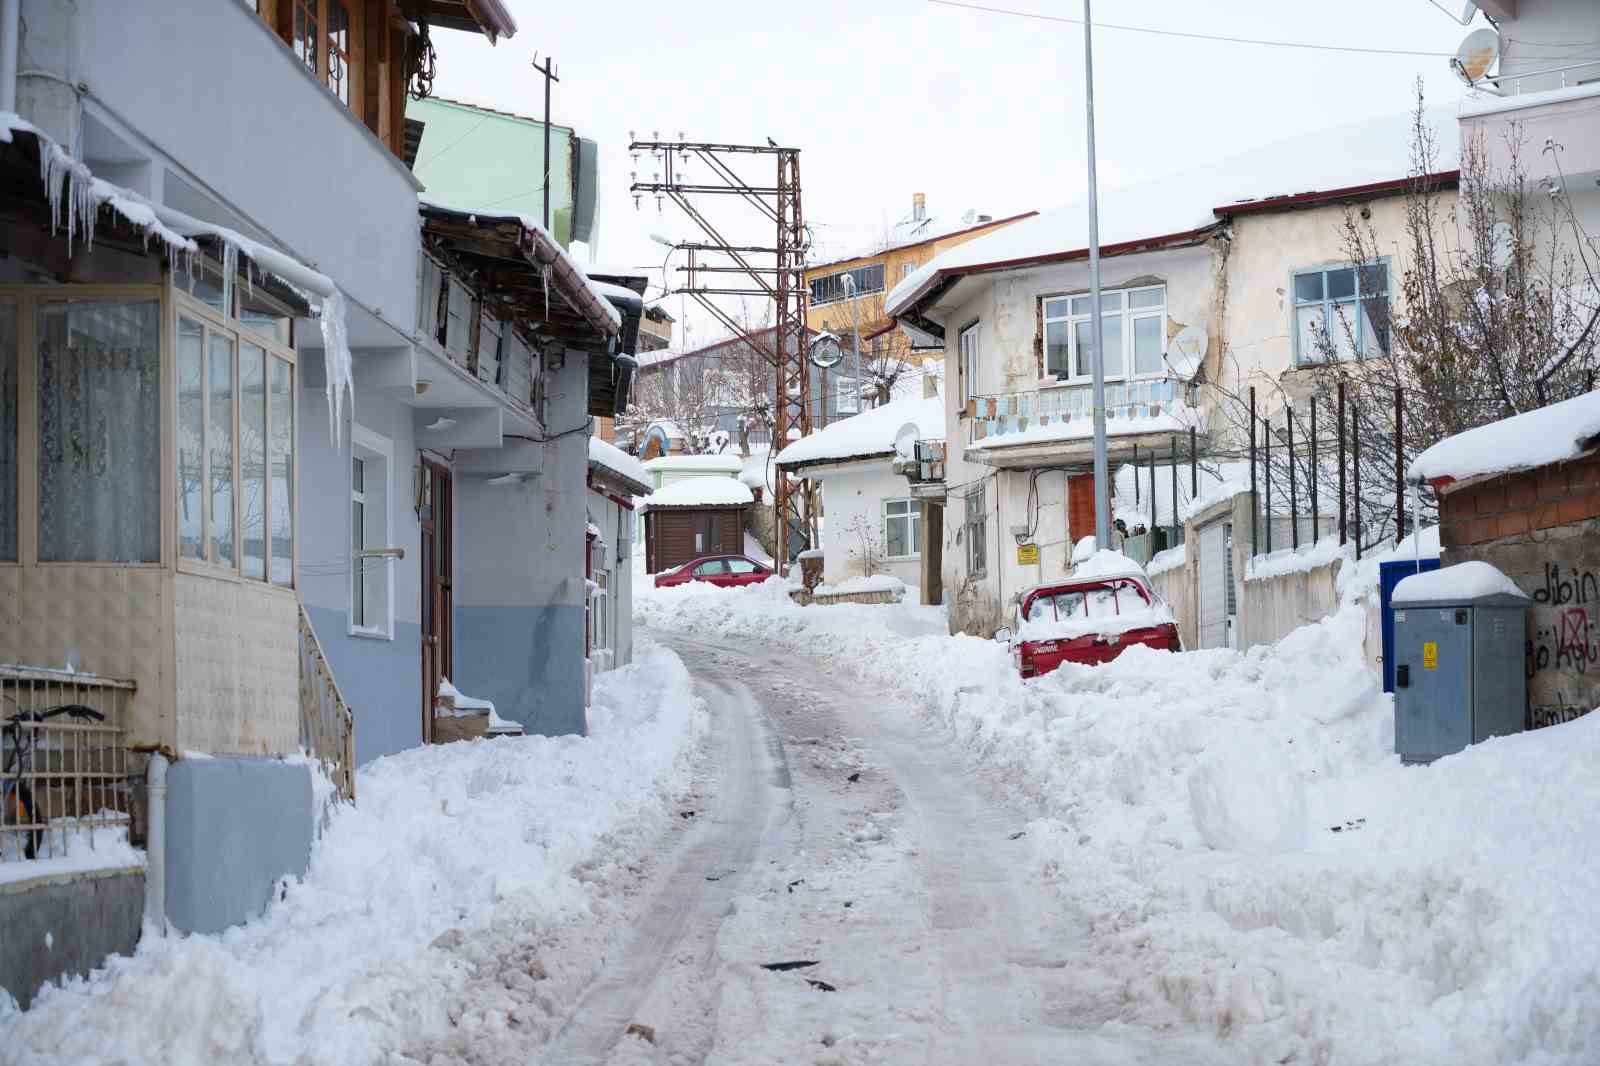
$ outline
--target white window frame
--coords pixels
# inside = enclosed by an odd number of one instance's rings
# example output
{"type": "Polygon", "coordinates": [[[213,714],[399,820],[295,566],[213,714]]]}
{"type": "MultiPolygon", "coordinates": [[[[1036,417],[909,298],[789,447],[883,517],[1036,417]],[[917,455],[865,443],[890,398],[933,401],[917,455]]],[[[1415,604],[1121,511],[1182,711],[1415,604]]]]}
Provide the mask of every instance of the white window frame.
{"type": "Polygon", "coordinates": [[[975,578],[985,578],[987,574],[987,517],[986,496],[987,484],[981,481],[966,495],[966,511],[963,524],[968,575],[975,578]],[[979,530],[982,534],[981,539],[975,535],[979,530]]]}
{"type": "MultiPolygon", "coordinates": [[[[349,552],[351,580],[347,582],[347,631],[350,636],[386,640],[394,640],[395,594],[395,557],[361,559],[355,557],[352,508],[347,505],[344,544],[350,545],[349,552]],[[356,625],[354,573],[357,567],[362,567],[370,601],[374,586],[381,597],[375,620],[368,616],[364,625],[356,625]]],[[[370,531],[374,514],[382,520],[381,532],[386,544],[369,544],[364,531],[363,544],[367,551],[392,546],[395,530],[394,516],[396,499],[394,445],[391,439],[354,422],[351,427],[352,458],[363,460],[364,499],[363,510],[370,531]],[[381,498],[376,501],[371,498],[376,494],[381,498]]],[[[346,465],[346,477],[352,503],[357,495],[353,485],[353,465],[346,465]]]]}
{"type": "MultiPolygon", "coordinates": [[[[1393,269],[1390,257],[1381,257],[1371,263],[1359,264],[1346,260],[1335,261],[1312,265],[1291,271],[1288,284],[1289,331],[1292,338],[1294,360],[1296,367],[1327,365],[1333,362],[1363,361],[1371,354],[1365,351],[1367,330],[1365,326],[1367,300],[1381,295],[1386,305],[1393,299],[1393,269]],[[1303,352],[1299,317],[1300,309],[1320,305],[1323,309],[1322,325],[1325,330],[1329,329],[1328,318],[1334,307],[1349,305],[1355,306],[1357,316],[1353,326],[1355,348],[1348,360],[1323,358],[1320,352],[1303,352]],[[1327,296],[1327,273],[1347,269],[1354,271],[1355,288],[1353,297],[1333,300],[1327,296]],[[1315,274],[1323,275],[1323,298],[1319,301],[1300,299],[1298,293],[1299,278],[1315,274]],[[1383,267],[1384,289],[1382,294],[1363,295],[1362,282],[1364,272],[1373,267],[1383,267]]],[[[1342,337],[1345,323],[1341,320],[1334,323],[1342,337]]],[[[1388,340],[1392,348],[1392,335],[1388,340]]],[[[1377,355],[1387,354],[1381,351],[1377,355]]]]}
{"type": "Polygon", "coordinates": [[[958,339],[958,361],[957,372],[960,404],[963,412],[971,399],[977,394],[975,388],[979,354],[979,322],[975,322],[961,330],[958,339]]]}
{"type": "Polygon", "coordinates": [[[895,498],[882,501],[881,513],[885,558],[891,560],[915,560],[920,558],[922,528],[920,504],[913,498],[895,498]],[[909,553],[897,555],[889,554],[889,529],[891,522],[903,522],[907,523],[908,531],[906,542],[912,549],[909,553]],[[890,507],[904,504],[907,510],[897,513],[891,513],[890,507]]]}
{"type": "MultiPolygon", "coordinates": [[[[1105,376],[1107,382],[1157,380],[1168,377],[1165,361],[1168,333],[1166,286],[1162,284],[1102,290],[1102,306],[1107,301],[1115,301],[1115,309],[1103,309],[1102,314],[1119,316],[1123,324],[1121,332],[1121,370],[1114,373],[1108,371],[1105,376]],[[1135,322],[1158,318],[1162,360],[1157,370],[1140,373],[1135,370],[1135,322]],[[1131,306],[1133,295],[1159,291],[1161,298],[1158,305],[1135,308],[1131,306]]],[[[1044,334],[1044,385],[1075,385],[1091,382],[1093,378],[1092,368],[1085,359],[1080,367],[1077,325],[1093,321],[1089,309],[1078,310],[1079,303],[1088,304],[1091,298],[1085,293],[1044,295],[1040,297],[1044,334]],[[1049,363],[1049,325],[1064,323],[1068,334],[1068,374],[1063,380],[1050,371],[1049,363]]]]}
{"type": "Polygon", "coordinates": [[[834,401],[835,414],[859,414],[861,409],[861,399],[858,379],[851,376],[839,375],[835,378],[834,401]]]}

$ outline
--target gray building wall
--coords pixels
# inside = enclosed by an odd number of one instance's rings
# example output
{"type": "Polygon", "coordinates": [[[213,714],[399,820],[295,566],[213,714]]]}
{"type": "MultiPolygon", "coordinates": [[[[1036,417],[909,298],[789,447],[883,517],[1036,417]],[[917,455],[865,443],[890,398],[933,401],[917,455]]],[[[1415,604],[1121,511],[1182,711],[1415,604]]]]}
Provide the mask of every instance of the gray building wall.
{"type": "Polygon", "coordinates": [[[139,941],[144,901],[144,869],[136,867],[56,876],[0,885],[0,988],[11,994],[25,1010],[42,984],[65,976],[85,976],[113,954],[131,954],[139,941]]]}
{"type": "Polygon", "coordinates": [[[174,927],[186,932],[215,933],[259,915],[271,900],[276,883],[284,876],[301,877],[308,866],[314,828],[312,780],[308,765],[272,759],[220,758],[183,758],[174,763],[168,775],[166,839],[166,915],[174,927]]]}

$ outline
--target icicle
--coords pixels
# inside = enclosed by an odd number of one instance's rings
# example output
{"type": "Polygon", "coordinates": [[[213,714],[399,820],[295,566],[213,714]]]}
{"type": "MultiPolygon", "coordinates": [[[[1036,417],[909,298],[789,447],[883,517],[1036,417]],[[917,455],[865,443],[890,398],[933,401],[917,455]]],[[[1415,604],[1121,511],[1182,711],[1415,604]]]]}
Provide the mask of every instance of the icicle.
{"type": "Polygon", "coordinates": [[[541,270],[541,276],[543,289],[544,303],[544,318],[548,323],[549,317],[549,280],[551,269],[547,263],[541,270]]]}
{"type": "Polygon", "coordinates": [[[223,292],[222,301],[224,315],[233,315],[233,296],[234,284],[238,261],[238,248],[233,242],[224,240],[223,245],[223,292]]]}
{"type": "Polygon", "coordinates": [[[326,380],[325,390],[329,406],[330,434],[336,450],[342,446],[342,421],[344,396],[349,393],[353,410],[354,396],[351,362],[346,321],[346,304],[342,292],[336,287],[322,301],[319,319],[323,339],[326,380]]]}

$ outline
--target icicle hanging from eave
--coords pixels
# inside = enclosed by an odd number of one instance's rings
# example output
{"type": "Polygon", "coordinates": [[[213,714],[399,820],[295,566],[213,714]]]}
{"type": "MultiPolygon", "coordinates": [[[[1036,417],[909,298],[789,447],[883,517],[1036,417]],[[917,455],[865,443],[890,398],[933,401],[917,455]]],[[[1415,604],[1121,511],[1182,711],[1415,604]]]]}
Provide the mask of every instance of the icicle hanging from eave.
{"type": "Polygon", "coordinates": [[[224,226],[205,222],[94,176],[91,170],[39,129],[8,114],[0,120],[0,141],[10,142],[12,131],[27,131],[37,138],[40,155],[40,175],[51,210],[52,233],[61,228],[64,200],[69,253],[80,232],[86,245],[92,246],[98,209],[105,205],[141,231],[147,244],[152,236],[163,242],[178,265],[192,271],[198,236],[216,237],[223,245],[224,301],[230,303],[240,253],[247,258],[247,284],[252,290],[256,270],[289,286],[317,310],[324,346],[331,435],[336,450],[341,447],[344,401],[347,394],[354,409],[352,358],[349,350],[346,299],[331,279],[290,257],[224,226]]]}

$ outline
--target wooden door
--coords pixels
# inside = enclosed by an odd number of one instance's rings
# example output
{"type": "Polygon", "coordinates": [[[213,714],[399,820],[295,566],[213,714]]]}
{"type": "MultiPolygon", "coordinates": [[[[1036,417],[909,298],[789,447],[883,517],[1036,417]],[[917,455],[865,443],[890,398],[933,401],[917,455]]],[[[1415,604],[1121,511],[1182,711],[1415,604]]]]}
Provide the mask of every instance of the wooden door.
{"type": "Polygon", "coordinates": [[[453,673],[452,628],[453,611],[452,568],[453,493],[450,471],[442,465],[426,460],[423,465],[424,506],[421,512],[421,628],[423,741],[431,742],[433,734],[433,708],[441,677],[449,677],[453,673]]]}

